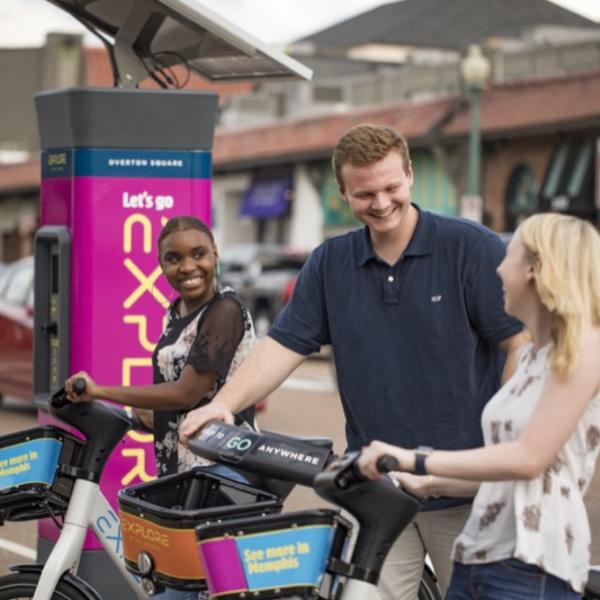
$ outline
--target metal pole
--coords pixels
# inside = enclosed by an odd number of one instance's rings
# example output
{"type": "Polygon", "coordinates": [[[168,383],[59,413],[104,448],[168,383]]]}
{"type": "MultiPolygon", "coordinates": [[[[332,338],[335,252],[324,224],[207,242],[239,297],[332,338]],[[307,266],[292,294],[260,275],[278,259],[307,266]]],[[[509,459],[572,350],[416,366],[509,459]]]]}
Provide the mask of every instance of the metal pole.
{"type": "Polygon", "coordinates": [[[468,180],[468,193],[472,196],[480,196],[480,164],[481,148],[479,118],[479,97],[481,90],[475,86],[470,86],[469,91],[471,106],[471,118],[469,144],[469,148],[468,171],[469,175],[468,180]]]}

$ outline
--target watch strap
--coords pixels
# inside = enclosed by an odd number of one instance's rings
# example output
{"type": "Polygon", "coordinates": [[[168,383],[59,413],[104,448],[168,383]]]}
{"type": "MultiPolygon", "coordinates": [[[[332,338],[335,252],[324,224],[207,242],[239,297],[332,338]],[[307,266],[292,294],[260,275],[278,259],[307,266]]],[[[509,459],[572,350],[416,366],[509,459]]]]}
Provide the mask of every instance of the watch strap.
{"type": "Polygon", "coordinates": [[[424,475],[428,474],[426,467],[426,460],[433,450],[432,448],[420,446],[415,451],[415,457],[414,474],[420,475],[424,475]]]}

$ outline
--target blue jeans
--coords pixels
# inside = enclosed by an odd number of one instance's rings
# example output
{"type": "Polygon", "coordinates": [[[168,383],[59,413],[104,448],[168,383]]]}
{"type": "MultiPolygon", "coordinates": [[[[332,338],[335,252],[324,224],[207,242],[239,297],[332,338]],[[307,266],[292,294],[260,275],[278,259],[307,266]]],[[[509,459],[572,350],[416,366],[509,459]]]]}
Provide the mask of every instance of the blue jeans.
{"type": "Polygon", "coordinates": [[[211,465],[204,467],[203,468],[206,472],[224,477],[229,479],[238,483],[247,484],[247,480],[239,473],[231,469],[226,466],[221,464],[216,463],[211,465]]]}
{"type": "Polygon", "coordinates": [[[576,592],[563,580],[551,575],[534,565],[528,564],[513,558],[485,564],[465,565],[455,562],[451,581],[446,600],[580,600],[581,596],[576,592]]]}

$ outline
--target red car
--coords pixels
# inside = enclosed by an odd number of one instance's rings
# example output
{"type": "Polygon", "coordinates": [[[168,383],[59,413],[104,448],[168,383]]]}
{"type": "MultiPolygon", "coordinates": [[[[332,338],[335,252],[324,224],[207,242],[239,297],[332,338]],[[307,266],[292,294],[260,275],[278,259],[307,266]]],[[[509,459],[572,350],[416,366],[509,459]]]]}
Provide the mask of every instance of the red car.
{"type": "Polygon", "coordinates": [[[33,402],[33,366],[32,362],[33,350],[32,334],[33,322],[33,259],[30,255],[10,265],[0,276],[0,401],[5,395],[33,402]]]}

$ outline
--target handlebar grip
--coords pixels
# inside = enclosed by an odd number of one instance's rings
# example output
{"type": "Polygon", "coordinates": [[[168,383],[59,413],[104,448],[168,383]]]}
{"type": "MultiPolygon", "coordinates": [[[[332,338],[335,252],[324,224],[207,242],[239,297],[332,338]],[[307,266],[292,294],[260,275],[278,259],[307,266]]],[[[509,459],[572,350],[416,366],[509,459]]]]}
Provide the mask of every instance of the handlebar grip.
{"type": "Polygon", "coordinates": [[[86,389],[87,385],[86,381],[83,377],[79,377],[74,380],[73,385],[73,390],[75,394],[80,395],[84,393],[86,389]]]}
{"type": "Polygon", "coordinates": [[[387,473],[392,471],[396,471],[400,470],[400,466],[398,460],[394,457],[390,455],[384,455],[378,459],[377,464],[376,462],[377,469],[381,474],[387,473]]]}
{"type": "MultiPolygon", "coordinates": [[[[49,400],[49,404],[52,411],[57,411],[73,403],[67,398],[64,387],[63,387],[54,394],[49,400]]],[[[85,378],[78,377],[73,383],[73,391],[78,395],[79,395],[85,392],[87,386],[85,378]]]]}

